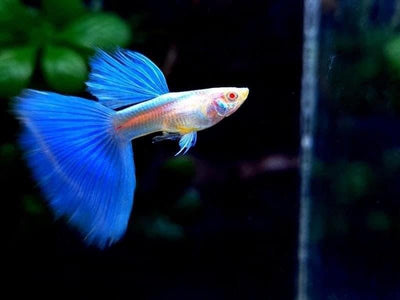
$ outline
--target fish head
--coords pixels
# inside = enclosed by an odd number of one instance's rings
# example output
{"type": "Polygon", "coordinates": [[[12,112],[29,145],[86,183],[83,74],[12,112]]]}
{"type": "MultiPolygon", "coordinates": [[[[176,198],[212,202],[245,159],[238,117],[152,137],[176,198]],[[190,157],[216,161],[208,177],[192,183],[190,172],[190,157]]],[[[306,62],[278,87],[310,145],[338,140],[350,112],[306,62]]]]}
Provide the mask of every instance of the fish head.
{"type": "Polygon", "coordinates": [[[249,92],[249,88],[243,88],[229,87],[227,88],[222,88],[210,89],[208,94],[208,98],[206,102],[207,107],[206,111],[207,117],[214,121],[215,123],[232,114],[242,105],[247,98],[249,92]]]}

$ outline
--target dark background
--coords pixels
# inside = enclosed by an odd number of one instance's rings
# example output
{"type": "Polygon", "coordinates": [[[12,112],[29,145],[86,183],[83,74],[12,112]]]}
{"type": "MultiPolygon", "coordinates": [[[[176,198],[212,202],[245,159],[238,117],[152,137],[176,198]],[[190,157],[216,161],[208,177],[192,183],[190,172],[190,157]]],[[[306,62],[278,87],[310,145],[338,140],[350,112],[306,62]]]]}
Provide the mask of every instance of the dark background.
{"type": "MultiPolygon", "coordinates": [[[[297,250],[298,192],[299,91],[300,87],[302,36],[302,1],[103,1],[103,10],[114,12],[136,25],[137,21],[132,15],[140,15],[137,42],[134,35],[129,48],[144,53],[165,71],[170,91],[179,91],[224,86],[247,86],[250,90],[249,98],[239,111],[215,127],[199,133],[197,146],[183,159],[171,159],[177,150],[177,144],[169,142],[152,145],[150,136],[133,141],[137,178],[137,188],[134,207],[127,233],[121,241],[103,252],[84,245],[79,235],[62,220],[56,220],[44,203],[19,152],[3,163],[1,174],[3,189],[1,217],[5,230],[6,282],[16,286],[15,293],[44,294],[53,289],[62,294],[81,288],[95,294],[111,291],[113,298],[154,299],[293,299],[295,295],[297,250]],[[168,60],[168,54],[175,55],[176,59],[168,60]]],[[[1,143],[15,143],[19,125],[8,112],[9,106],[4,100],[1,120],[3,130],[1,143]]],[[[40,75],[34,75],[33,88],[39,86],[40,75]]],[[[38,1],[26,1],[30,5],[38,6],[38,1]]]]}
{"type": "MultiPolygon", "coordinates": [[[[107,27],[103,35],[96,32],[62,35],[67,18],[79,19],[80,0],[31,0],[22,2],[38,10],[43,22],[32,23],[24,10],[8,14],[0,0],[0,87],[1,109],[0,172],[4,255],[3,282],[15,294],[83,297],[105,295],[115,298],[154,299],[294,299],[296,294],[298,222],[299,214],[299,137],[303,1],[286,0],[264,1],[193,0],[189,1],[83,1],[93,16],[112,11],[114,18],[98,17],[98,30],[107,27]],[[225,86],[249,87],[249,98],[236,113],[212,128],[199,132],[197,144],[186,156],[174,158],[179,146],[174,142],[153,143],[150,135],[133,141],[137,180],[134,207],[127,232],[123,239],[111,247],[102,251],[84,244],[79,234],[63,219],[55,220],[23,160],[17,141],[19,126],[11,112],[12,97],[24,87],[49,90],[91,98],[84,90],[83,82],[87,75],[87,61],[95,46],[112,44],[139,51],[156,63],[164,71],[171,92],[225,86]],[[26,62],[27,52],[17,52],[27,43],[39,45],[33,73],[26,62]],[[61,45],[50,60],[45,47],[61,45]],[[15,16],[11,24],[7,16],[15,16]]],[[[311,188],[312,204],[308,256],[310,299],[400,299],[400,135],[400,0],[322,0],[317,79],[319,84],[311,188]]]]}

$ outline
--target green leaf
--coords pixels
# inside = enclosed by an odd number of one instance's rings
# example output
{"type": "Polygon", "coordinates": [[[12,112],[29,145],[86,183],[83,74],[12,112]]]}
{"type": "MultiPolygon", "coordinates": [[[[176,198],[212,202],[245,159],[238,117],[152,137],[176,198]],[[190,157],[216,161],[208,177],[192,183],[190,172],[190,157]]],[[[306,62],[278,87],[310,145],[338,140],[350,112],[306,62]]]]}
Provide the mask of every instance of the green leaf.
{"type": "Polygon", "coordinates": [[[396,37],[387,43],[384,48],[384,54],[387,62],[388,68],[396,78],[400,78],[400,37],[396,37]]]}
{"type": "Polygon", "coordinates": [[[8,31],[2,31],[4,32],[0,32],[0,45],[5,45],[9,44],[14,43],[16,39],[14,34],[12,32],[8,31]]]}
{"type": "Polygon", "coordinates": [[[84,83],[87,77],[87,66],[82,56],[81,56],[73,50],[64,47],[56,46],[49,46],[45,48],[41,65],[46,80],[50,87],[60,92],[70,93],[75,92],[82,91],[84,87],[84,83]]]}
{"type": "Polygon", "coordinates": [[[34,69],[36,49],[32,47],[14,47],[12,48],[4,49],[0,51],[0,96],[7,97],[13,96],[18,94],[22,88],[27,86],[32,75],[34,69]]]}
{"type": "Polygon", "coordinates": [[[32,29],[36,27],[36,24],[41,21],[38,17],[38,13],[35,9],[22,5],[19,0],[0,0],[0,45],[3,46],[19,44],[25,44],[28,40],[29,34],[32,29]]]}
{"type": "Polygon", "coordinates": [[[131,39],[131,30],[125,21],[116,15],[108,13],[90,13],[76,20],[64,29],[59,38],[75,46],[91,49],[97,47],[109,49],[118,46],[122,47],[127,46],[131,39]]]}
{"type": "Polygon", "coordinates": [[[57,25],[62,25],[67,23],[77,18],[85,13],[85,6],[81,0],[42,0],[42,8],[48,19],[52,22],[57,25]]]}
{"type": "Polygon", "coordinates": [[[18,0],[0,0],[0,23],[1,29],[5,31],[5,29],[14,31],[17,29],[24,29],[25,31],[30,30],[33,23],[38,20],[37,15],[38,17],[38,11],[30,7],[25,6],[18,0]]]}
{"type": "Polygon", "coordinates": [[[55,36],[56,29],[51,23],[44,19],[33,27],[29,33],[29,43],[33,45],[37,45],[38,48],[51,43],[53,39],[54,34],[55,36]]]}
{"type": "Polygon", "coordinates": [[[3,23],[9,23],[15,20],[16,18],[24,8],[22,4],[21,4],[19,0],[1,0],[0,3],[0,22],[3,23]]]}

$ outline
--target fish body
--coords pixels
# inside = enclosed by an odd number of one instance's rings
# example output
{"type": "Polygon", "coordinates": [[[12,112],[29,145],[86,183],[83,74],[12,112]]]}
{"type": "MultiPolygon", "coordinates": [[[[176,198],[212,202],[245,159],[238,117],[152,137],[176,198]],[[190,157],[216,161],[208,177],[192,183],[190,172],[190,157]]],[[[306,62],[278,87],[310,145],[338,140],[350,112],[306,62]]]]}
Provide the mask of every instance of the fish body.
{"type": "Polygon", "coordinates": [[[248,88],[212,88],[200,90],[170,93],[165,94],[148,101],[140,103],[117,112],[115,126],[117,131],[131,140],[142,136],[156,132],[176,133],[182,135],[202,130],[210,127],[214,125],[230,114],[240,106],[246,98],[248,94],[248,88]],[[238,95],[237,101],[227,100],[228,93],[234,93],[238,95]],[[226,105],[226,111],[222,112],[218,105],[226,105]]]}
{"type": "Polygon", "coordinates": [[[180,151],[176,154],[186,153],[197,141],[197,131],[211,127],[237,110],[246,99],[249,92],[247,88],[215,88],[182,92],[169,92],[164,76],[155,64],[140,53],[119,49],[112,54],[99,50],[91,62],[91,71],[87,85],[89,90],[99,101],[92,101],[82,98],[26,89],[16,100],[14,108],[15,116],[23,123],[20,144],[25,153],[27,162],[47,201],[57,216],[67,217],[70,224],[77,228],[87,243],[103,248],[119,240],[125,233],[131,213],[136,183],[132,144],[130,140],[157,132],[163,132],[161,136],[154,137],[154,141],[173,139],[179,140],[180,151]]]}

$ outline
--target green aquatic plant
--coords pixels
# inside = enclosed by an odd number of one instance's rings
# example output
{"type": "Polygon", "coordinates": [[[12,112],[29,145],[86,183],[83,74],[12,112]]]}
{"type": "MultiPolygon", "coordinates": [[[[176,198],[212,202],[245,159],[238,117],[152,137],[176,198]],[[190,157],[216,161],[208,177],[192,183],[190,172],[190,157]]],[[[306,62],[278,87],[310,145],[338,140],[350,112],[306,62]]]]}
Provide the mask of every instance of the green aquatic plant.
{"type": "Polygon", "coordinates": [[[138,222],[138,227],[141,231],[147,238],[154,239],[177,240],[183,239],[185,234],[182,225],[177,224],[170,220],[168,216],[162,215],[156,215],[154,216],[149,216],[141,218],[138,222]]]}
{"type": "Polygon", "coordinates": [[[337,170],[336,179],[333,184],[334,185],[334,189],[337,194],[336,200],[340,202],[348,204],[357,201],[361,200],[365,197],[372,193],[371,189],[373,189],[375,180],[373,171],[368,163],[359,161],[354,162],[349,162],[342,165],[339,164],[340,168],[337,170]]]}
{"type": "Polygon", "coordinates": [[[13,162],[15,160],[16,156],[16,147],[14,144],[10,143],[7,143],[0,145],[0,164],[4,164],[13,162]]]}
{"type": "Polygon", "coordinates": [[[390,222],[390,217],[382,211],[373,211],[368,214],[366,222],[367,222],[367,226],[374,231],[385,231],[389,230],[391,225],[390,222]]]}
{"type": "Polygon", "coordinates": [[[335,22],[342,25],[334,28],[322,37],[321,58],[321,74],[327,74],[320,79],[323,94],[329,101],[328,105],[333,109],[341,113],[356,115],[383,114],[399,115],[400,111],[400,39],[399,31],[400,25],[400,1],[395,1],[394,11],[389,15],[383,8],[383,1],[377,5],[376,1],[365,0],[361,1],[344,1],[339,3],[333,17],[335,22]]]}
{"type": "Polygon", "coordinates": [[[193,212],[197,210],[201,207],[201,203],[200,196],[199,192],[195,189],[194,188],[190,188],[183,194],[181,198],[178,199],[173,208],[182,213],[189,213],[193,212]]]}
{"type": "Polygon", "coordinates": [[[38,197],[33,196],[33,195],[28,194],[23,196],[23,206],[26,212],[31,215],[39,215],[44,214],[46,210],[44,206],[38,197]]]}
{"type": "Polygon", "coordinates": [[[22,88],[26,88],[39,68],[47,87],[60,92],[69,93],[83,91],[88,72],[87,60],[96,47],[108,49],[117,46],[123,47],[128,45],[132,38],[131,28],[123,19],[112,13],[91,10],[85,6],[82,0],[42,0],[40,9],[23,5],[20,0],[0,0],[0,97],[9,97],[18,94],[22,88]]]}
{"type": "Polygon", "coordinates": [[[385,169],[388,174],[393,174],[396,172],[400,171],[400,149],[396,148],[392,149],[388,149],[384,151],[382,159],[383,161],[383,165],[385,169]]]}
{"type": "Polygon", "coordinates": [[[190,178],[194,176],[196,169],[195,164],[193,160],[190,156],[179,156],[168,159],[167,161],[166,161],[163,167],[166,171],[167,170],[177,176],[190,178]]]}

